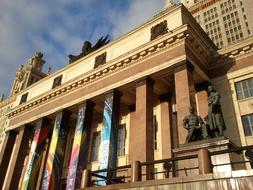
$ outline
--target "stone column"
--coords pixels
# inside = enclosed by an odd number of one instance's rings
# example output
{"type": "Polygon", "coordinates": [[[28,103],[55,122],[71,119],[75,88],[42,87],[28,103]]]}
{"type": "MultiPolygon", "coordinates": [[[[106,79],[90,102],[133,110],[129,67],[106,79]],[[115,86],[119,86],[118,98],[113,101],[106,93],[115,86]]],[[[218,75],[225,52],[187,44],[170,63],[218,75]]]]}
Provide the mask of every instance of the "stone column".
{"type": "Polygon", "coordinates": [[[131,167],[131,182],[134,182],[141,181],[141,163],[138,161],[134,161],[136,162],[132,162],[131,167]]]}
{"type": "Polygon", "coordinates": [[[29,141],[32,134],[32,130],[30,126],[25,125],[19,129],[19,131],[15,140],[15,143],[10,160],[10,162],[7,170],[5,179],[3,187],[3,189],[18,189],[19,180],[21,176],[22,171],[25,158],[27,154],[27,150],[29,146],[29,141]]]}
{"type": "MultiPolygon", "coordinates": [[[[130,150],[129,154],[131,155],[132,161],[141,161],[139,162],[154,161],[154,147],[153,124],[153,87],[154,81],[149,78],[145,78],[137,82],[136,89],[136,106],[135,119],[135,123],[134,127],[131,127],[131,133],[132,137],[130,137],[132,142],[130,144],[130,150]]],[[[142,174],[148,174],[146,178],[151,179],[154,177],[150,174],[154,171],[154,167],[155,166],[151,165],[147,167],[143,167],[142,174]]]]}
{"type": "Polygon", "coordinates": [[[49,136],[46,140],[45,144],[43,148],[41,163],[40,168],[38,173],[38,177],[37,181],[36,190],[40,190],[41,188],[43,177],[43,173],[46,163],[47,156],[49,147],[49,141],[50,143],[49,136]]]}
{"type": "Polygon", "coordinates": [[[189,114],[189,109],[190,105],[196,107],[195,94],[195,90],[193,76],[193,66],[191,65],[187,62],[186,62],[181,65],[175,68],[174,71],[175,85],[177,114],[178,136],[179,144],[183,144],[186,142],[187,132],[188,134],[187,129],[183,128],[183,120],[185,116],[189,114]]]}
{"type": "Polygon", "coordinates": [[[208,94],[207,89],[209,84],[208,82],[204,82],[199,84],[198,84],[195,86],[196,90],[197,107],[198,115],[201,116],[201,117],[203,120],[205,116],[208,115],[208,94]]]}
{"type": "MultiPolygon", "coordinates": [[[[120,108],[120,99],[121,95],[119,91],[114,90],[105,96],[103,116],[103,121],[101,133],[101,141],[99,157],[99,169],[114,168],[116,167],[117,155],[117,129],[119,124],[120,108]]],[[[103,176],[108,176],[106,171],[102,173],[99,174],[103,176]]],[[[105,183],[101,181],[100,185],[105,185],[105,183]]]]}
{"type": "Polygon", "coordinates": [[[164,95],[160,96],[160,100],[161,118],[161,133],[162,157],[163,159],[172,157],[172,136],[170,116],[170,105],[169,98],[170,100],[169,94],[164,95]]]}
{"type": "Polygon", "coordinates": [[[49,150],[46,163],[46,168],[45,166],[43,177],[41,189],[44,190],[53,189],[57,189],[60,187],[60,183],[63,166],[63,159],[65,151],[67,137],[69,125],[70,116],[70,112],[66,110],[61,110],[63,111],[58,112],[56,116],[53,132],[51,139],[49,150]]]}
{"type": "Polygon", "coordinates": [[[36,184],[32,184],[34,185],[33,187],[30,180],[37,181],[38,177],[38,173],[36,172],[36,168],[34,168],[35,163],[39,161],[38,160],[41,154],[43,153],[40,147],[43,146],[44,146],[47,136],[49,132],[50,124],[50,120],[46,118],[45,118],[38,120],[34,130],[33,139],[30,152],[28,158],[27,166],[26,166],[23,180],[21,185],[22,189],[22,190],[30,189],[34,189],[36,188],[36,184]]]}
{"type": "Polygon", "coordinates": [[[83,156],[88,154],[90,139],[91,123],[92,119],[93,107],[94,104],[89,101],[88,101],[83,104],[82,103],[79,107],[76,126],[72,148],[68,173],[67,182],[67,188],[65,189],[72,190],[79,188],[80,188],[82,176],[82,173],[86,166],[88,156],[83,156]]]}
{"type": "Polygon", "coordinates": [[[5,135],[2,143],[2,148],[0,154],[0,189],[2,189],[3,184],[6,174],[6,173],[10,159],[12,152],[15,141],[16,136],[16,132],[12,131],[7,131],[5,135]]]}
{"type": "MultiPolygon", "coordinates": [[[[129,163],[135,162],[134,161],[134,155],[131,153],[134,152],[135,146],[133,143],[134,143],[135,135],[135,105],[131,105],[130,107],[129,105],[129,114],[130,120],[129,135],[129,163]]],[[[130,172],[129,175],[131,174],[130,172]]]]}

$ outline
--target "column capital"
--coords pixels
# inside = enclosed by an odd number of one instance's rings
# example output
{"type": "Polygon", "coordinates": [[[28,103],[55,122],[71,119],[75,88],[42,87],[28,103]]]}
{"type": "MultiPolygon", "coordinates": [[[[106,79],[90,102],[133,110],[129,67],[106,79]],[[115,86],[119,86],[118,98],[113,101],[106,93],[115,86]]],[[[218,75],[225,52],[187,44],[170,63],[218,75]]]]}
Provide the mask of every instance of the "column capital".
{"type": "Polygon", "coordinates": [[[185,61],[180,62],[174,65],[173,68],[174,73],[177,72],[181,71],[182,70],[186,69],[191,72],[195,71],[194,70],[194,65],[192,65],[189,61],[185,60],[185,61]]]}
{"type": "MultiPolygon", "coordinates": [[[[26,124],[24,125],[22,125],[18,128],[17,129],[16,133],[18,134],[21,130],[25,129],[29,131],[32,131],[33,130],[33,126],[26,124]]],[[[14,130],[13,132],[15,132],[14,130]]]]}
{"type": "Polygon", "coordinates": [[[45,117],[41,118],[43,119],[43,123],[49,124],[52,120],[49,118],[45,117]]]}
{"type": "Polygon", "coordinates": [[[170,98],[171,98],[171,94],[169,93],[165,93],[167,94],[163,94],[159,96],[160,103],[161,102],[169,102],[170,98]]]}
{"type": "Polygon", "coordinates": [[[130,105],[129,104],[128,108],[130,112],[134,112],[136,109],[136,105],[134,104],[130,105]]]}
{"type": "Polygon", "coordinates": [[[78,104],[78,106],[84,105],[92,107],[96,106],[95,105],[95,103],[93,101],[89,100],[84,100],[84,101],[78,104]]]}
{"type": "Polygon", "coordinates": [[[5,131],[5,135],[15,135],[19,132],[12,130],[7,130],[9,131],[5,131]]]}
{"type": "Polygon", "coordinates": [[[149,86],[153,87],[153,86],[155,83],[155,81],[148,76],[144,77],[136,81],[136,87],[138,87],[145,84],[149,86]]]}
{"type": "Polygon", "coordinates": [[[71,115],[72,113],[72,112],[66,109],[63,109],[56,112],[56,114],[57,114],[61,112],[63,112],[64,115],[71,115]]]}
{"type": "Polygon", "coordinates": [[[208,87],[211,83],[209,81],[205,81],[200,83],[199,83],[195,85],[196,92],[197,91],[199,91],[206,90],[206,92],[208,87]]]}
{"type": "Polygon", "coordinates": [[[110,96],[113,94],[114,97],[119,98],[123,95],[122,94],[119,90],[115,89],[113,89],[109,91],[103,94],[105,94],[105,97],[110,96]]]}

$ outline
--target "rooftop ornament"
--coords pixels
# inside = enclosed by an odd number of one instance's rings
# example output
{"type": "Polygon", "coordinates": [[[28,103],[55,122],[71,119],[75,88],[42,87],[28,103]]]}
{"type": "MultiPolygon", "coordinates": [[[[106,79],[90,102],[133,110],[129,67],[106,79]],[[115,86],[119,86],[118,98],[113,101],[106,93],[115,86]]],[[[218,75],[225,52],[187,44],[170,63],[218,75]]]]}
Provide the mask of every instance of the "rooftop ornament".
{"type": "Polygon", "coordinates": [[[92,42],[86,41],[85,40],[82,48],[82,52],[78,55],[71,55],[73,54],[68,55],[69,59],[69,64],[70,64],[79,59],[85,56],[107,44],[110,42],[109,36],[107,35],[106,37],[102,36],[96,43],[93,47],[91,43],[92,42]]]}

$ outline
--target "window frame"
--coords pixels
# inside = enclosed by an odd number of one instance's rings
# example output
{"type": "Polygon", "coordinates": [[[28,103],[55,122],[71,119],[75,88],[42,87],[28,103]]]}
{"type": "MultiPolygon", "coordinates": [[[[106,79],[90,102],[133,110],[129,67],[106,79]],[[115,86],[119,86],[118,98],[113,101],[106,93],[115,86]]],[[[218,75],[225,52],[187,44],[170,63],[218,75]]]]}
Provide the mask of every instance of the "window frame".
{"type": "Polygon", "coordinates": [[[245,137],[248,137],[253,136],[253,113],[245,115],[243,115],[241,117],[243,129],[245,137]],[[247,121],[247,125],[246,123],[247,121]]]}
{"type": "Polygon", "coordinates": [[[241,80],[234,83],[236,94],[237,100],[242,100],[253,97],[253,78],[249,78],[247,79],[241,80]]]}

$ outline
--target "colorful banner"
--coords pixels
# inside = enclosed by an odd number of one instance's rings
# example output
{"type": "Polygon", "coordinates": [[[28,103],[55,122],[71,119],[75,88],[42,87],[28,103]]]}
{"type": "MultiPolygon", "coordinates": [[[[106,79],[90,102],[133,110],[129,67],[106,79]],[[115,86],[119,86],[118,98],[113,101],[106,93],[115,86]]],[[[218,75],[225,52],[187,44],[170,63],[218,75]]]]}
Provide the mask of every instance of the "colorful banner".
{"type": "Polygon", "coordinates": [[[64,111],[60,112],[56,115],[56,117],[53,132],[51,139],[46,165],[43,176],[42,187],[41,189],[44,190],[60,189],[60,183],[62,170],[63,158],[64,155],[67,138],[68,126],[69,118],[69,114],[64,111]]]}
{"type": "Polygon", "coordinates": [[[87,161],[88,153],[89,142],[91,123],[92,111],[92,103],[88,102],[83,105],[80,106],[78,111],[78,115],[75,132],[70,161],[67,180],[67,190],[73,190],[77,188],[80,188],[82,175],[82,172],[85,166],[87,161]]]}
{"type": "Polygon", "coordinates": [[[40,145],[41,147],[43,143],[44,144],[48,134],[49,128],[49,124],[47,120],[46,119],[42,119],[38,121],[36,125],[33,139],[30,152],[28,158],[28,160],[22,184],[21,188],[22,190],[31,189],[31,185],[34,178],[34,177],[32,174],[36,167],[37,160],[39,159],[40,155],[40,145]]]}
{"type": "MultiPolygon", "coordinates": [[[[116,135],[118,122],[119,112],[119,108],[120,100],[118,94],[112,93],[105,98],[105,104],[103,114],[103,121],[101,135],[101,141],[99,159],[99,169],[114,168],[116,167],[117,152],[116,135]]],[[[98,181],[98,185],[105,185],[106,183],[100,179],[98,181]]],[[[107,172],[103,172],[99,174],[99,175],[107,177],[107,172]]]]}

